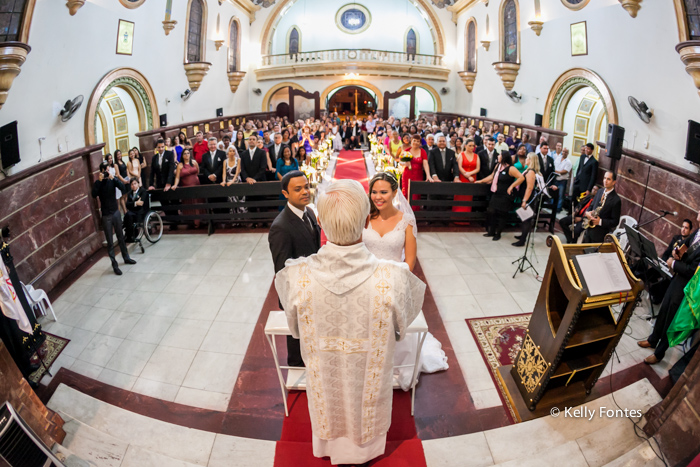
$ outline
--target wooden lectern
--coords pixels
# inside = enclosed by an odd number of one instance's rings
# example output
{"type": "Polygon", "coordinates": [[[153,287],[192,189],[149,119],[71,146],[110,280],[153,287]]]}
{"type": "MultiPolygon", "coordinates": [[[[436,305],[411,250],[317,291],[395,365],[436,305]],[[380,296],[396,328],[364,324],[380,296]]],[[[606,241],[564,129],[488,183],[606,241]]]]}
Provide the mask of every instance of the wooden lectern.
{"type": "Polygon", "coordinates": [[[519,421],[535,418],[549,414],[553,407],[563,408],[579,405],[587,400],[594,385],[604,370],[632,315],[638,295],[644,289],[643,284],[630,270],[616,238],[608,235],[605,243],[563,245],[556,236],[549,236],[546,243],[550,248],[549,259],[534,310],[520,351],[513,364],[499,367],[499,377],[519,421]],[[576,256],[585,254],[584,249],[597,248],[599,253],[615,253],[629,284],[629,291],[590,296],[585,282],[580,276],[576,256]],[[616,318],[611,305],[622,305],[622,309],[616,318]]]}

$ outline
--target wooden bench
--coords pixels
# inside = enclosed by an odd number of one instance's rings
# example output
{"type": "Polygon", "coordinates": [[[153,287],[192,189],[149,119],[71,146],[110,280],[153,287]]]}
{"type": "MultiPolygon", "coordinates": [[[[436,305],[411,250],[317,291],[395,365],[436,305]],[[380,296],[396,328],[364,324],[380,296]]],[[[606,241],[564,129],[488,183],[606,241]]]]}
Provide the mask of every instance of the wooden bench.
{"type": "Polygon", "coordinates": [[[152,202],[160,202],[160,208],[152,207],[163,212],[162,218],[165,223],[174,224],[202,221],[209,223],[209,234],[214,233],[214,222],[227,223],[271,223],[280,212],[280,206],[286,205],[286,199],[280,199],[281,189],[281,181],[259,182],[252,185],[245,183],[239,183],[224,187],[220,185],[205,185],[190,187],[179,187],[175,190],[156,190],[150,191],[152,202]],[[247,212],[235,212],[235,208],[245,208],[247,212]],[[236,202],[229,201],[228,197],[236,197],[240,200],[236,202]]]}
{"type": "Polygon", "coordinates": [[[419,210],[415,211],[416,221],[421,222],[454,222],[458,221],[485,222],[486,218],[486,209],[488,205],[488,197],[491,185],[483,184],[447,182],[435,183],[425,181],[421,182],[411,181],[409,187],[409,198],[411,206],[418,206],[419,210]],[[471,212],[456,212],[451,209],[455,206],[468,206],[472,208],[471,212]],[[454,201],[454,195],[460,195],[473,196],[471,201],[454,201]],[[416,195],[420,195],[420,199],[412,199],[416,195]]]}

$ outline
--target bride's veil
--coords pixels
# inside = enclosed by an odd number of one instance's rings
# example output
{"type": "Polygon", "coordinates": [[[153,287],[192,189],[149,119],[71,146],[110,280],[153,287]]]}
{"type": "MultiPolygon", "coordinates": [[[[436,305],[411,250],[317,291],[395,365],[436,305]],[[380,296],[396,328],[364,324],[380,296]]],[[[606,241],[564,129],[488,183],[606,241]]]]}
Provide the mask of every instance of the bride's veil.
{"type": "Polygon", "coordinates": [[[397,194],[394,199],[393,203],[397,209],[399,209],[403,214],[405,219],[412,227],[413,233],[416,238],[418,233],[417,228],[415,215],[408,201],[405,197],[400,189],[398,189],[397,194]]]}

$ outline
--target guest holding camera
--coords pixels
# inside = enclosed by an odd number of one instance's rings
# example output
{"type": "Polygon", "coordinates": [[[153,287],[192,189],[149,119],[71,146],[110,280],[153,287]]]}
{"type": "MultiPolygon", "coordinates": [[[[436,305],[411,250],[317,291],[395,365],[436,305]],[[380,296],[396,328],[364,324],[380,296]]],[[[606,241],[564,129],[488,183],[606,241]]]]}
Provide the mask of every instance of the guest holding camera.
{"type": "Polygon", "coordinates": [[[116,234],[122,256],[126,264],[136,264],[136,261],[130,258],[125,242],[122,223],[121,215],[118,208],[117,191],[125,192],[126,188],[122,182],[115,178],[114,172],[109,171],[109,163],[105,161],[100,164],[98,180],[92,185],[92,198],[99,198],[102,217],[102,224],[108,249],[108,254],[110,258],[114,272],[118,275],[122,275],[122,271],[119,268],[114,254],[113,235],[116,234]]]}

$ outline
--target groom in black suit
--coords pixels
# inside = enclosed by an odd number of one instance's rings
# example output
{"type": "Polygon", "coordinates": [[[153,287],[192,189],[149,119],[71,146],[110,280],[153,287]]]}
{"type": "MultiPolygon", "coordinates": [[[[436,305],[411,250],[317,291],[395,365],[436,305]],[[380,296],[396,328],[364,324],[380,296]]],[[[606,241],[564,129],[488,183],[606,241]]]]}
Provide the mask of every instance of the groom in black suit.
{"type": "MultiPolygon", "coordinates": [[[[283,269],[287,260],[309,256],[318,252],[320,248],[320,229],[313,211],[307,207],[311,200],[309,182],[302,171],[291,171],[282,178],[282,193],[288,200],[287,205],[275,219],[270,228],[268,239],[274,263],[275,273],[283,269]]],[[[299,340],[288,335],[287,340],[288,362],[289,366],[301,367],[305,366],[301,356],[299,340]]]]}

